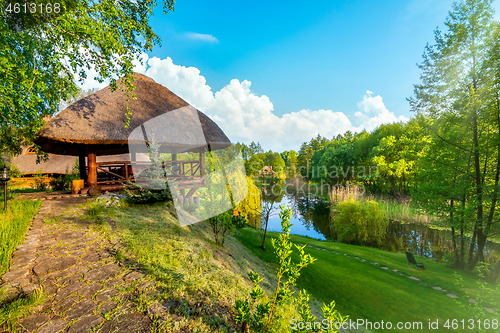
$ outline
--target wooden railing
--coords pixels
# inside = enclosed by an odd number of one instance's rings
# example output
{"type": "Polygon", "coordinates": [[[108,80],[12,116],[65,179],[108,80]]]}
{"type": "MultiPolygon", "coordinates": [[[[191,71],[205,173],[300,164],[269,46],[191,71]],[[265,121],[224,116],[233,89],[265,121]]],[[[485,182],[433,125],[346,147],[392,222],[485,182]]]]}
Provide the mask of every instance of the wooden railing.
{"type": "MultiPolygon", "coordinates": [[[[130,181],[134,182],[136,179],[133,170],[141,172],[145,170],[151,166],[151,162],[112,161],[110,162],[102,162],[96,163],[98,176],[97,183],[98,185],[121,183],[126,183],[130,181]]],[[[203,175],[200,160],[194,161],[162,161],[162,165],[164,172],[168,179],[183,180],[192,180],[202,178],[203,175]]]]}

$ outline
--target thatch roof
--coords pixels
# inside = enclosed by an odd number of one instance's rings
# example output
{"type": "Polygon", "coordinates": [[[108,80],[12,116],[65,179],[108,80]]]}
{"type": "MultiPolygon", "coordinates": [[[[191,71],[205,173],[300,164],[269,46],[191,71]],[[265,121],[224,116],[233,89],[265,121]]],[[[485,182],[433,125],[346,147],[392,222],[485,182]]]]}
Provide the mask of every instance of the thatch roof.
{"type": "Polygon", "coordinates": [[[47,122],[39,133],[39,138],[34,142],[42,147],[43,151],[50,153],[68,155],[79,155],[79,151],[92,151],[99,155],[108,155],[125,153],[129,151],[128,140],[134,129],[144,129],[145,124],[154,125],[155,131],[162,130],[162,134],[155,133],[155,140],[162,144],[162,152],[176,152],[189,150],[190,147],[200,146],[200,132],[204,143],[209,145],[212,150],[224,148],[230,146],[230,141],[220,128],[206,115],[195,109],[168,89],[143,74],[134,73],[136,99],[127,100],[126,94],[119,89],[113,92],[109,86],[74,103],[47,122]],[[132,114],[129,128],[125,128],[127,107],[128,105],[132,114]],[[198,117],[194,120],[189,117],[183,117],[183,113],[190,114],[189,110],[198,117]],[[157,119],[167,119],[159,123],[157,119]],[[169,118],[164,116],[170,112],[169,118]]]}

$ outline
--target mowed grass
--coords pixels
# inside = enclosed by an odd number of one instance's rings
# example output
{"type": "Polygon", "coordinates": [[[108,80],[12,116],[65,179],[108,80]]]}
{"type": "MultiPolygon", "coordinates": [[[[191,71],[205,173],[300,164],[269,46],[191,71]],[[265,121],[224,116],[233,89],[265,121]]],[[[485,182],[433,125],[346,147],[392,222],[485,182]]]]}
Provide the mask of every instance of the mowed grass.
{"type": "Polygon", "coordinates": [[[27,232],[33,218],[37,213],[41,205],[41,201],[23,200],[9,200],[7,208],[7,212],[3,210],[3,193],[0,197],[1,201],[0,214],[0,276],[4,273],[8,271],[12,254],[17,246],[23,243],[26,231],[27,232]]]}
{"type": "MultiPolygon", "coordinates": [[[[417,261],[424,262],[426,270],[414,270],[411,265],[406,268],[407,260],[404,253],[394,253],[371,248],[317,240],[306,237],[292,235],[291,240],[295,243],[308,244],[321,249],[334,250],[341,253],[337,254],[308,247],[305,251],[317,259],[312,265],[304,268],[298,281],[298,286],[308,291],[318,300],[326,303],[335,300],[339,311],[344,315],[349,315],[352,320],[365,319],[372,322],[389,321],[393,323],[402,322],[422,322],[424,329],[428,327],[428,321],[438,319],[442,326],[447,319],[471,319],[469,312],[464,308],[468,306],[467,300],[478,292],[477,278],[471,274],[458,272],[445,265],[417,257],[417,261]],[[458,296],[465,307],[461,307],[459,301],[446,296],[448,292],[458,296]],[[464,278],[461,287],[457,283],[457,273],[464,278]],[[435,285],[447,290],[446,292],[434,290],[435,285]],[[411,280],[408,276],[419,277],[420,281],[411,280]],[[466,291],[472,295],[467,297],[466,291]],[[375,261],[379,265],[372,265],[375,261]],[[367,260],[362,263],[360,259],[367,260]],[[382,269],[384,265],[388,270],[382,269]],[[397,272],[391,271],[397,268],[397,272]]],[[[266,239],[266,251],[260,250],[261,239],[253,228],[246,228],[239,231],[238,240],[256,255],[267,262],[274,263],[275,259],[270,239],[266,239]]],[[[495,318],[495,316],[487,314],[480,319],[495,318]]],[[[277,237],[277,232],[268,233],[269,237],[277,237]]],[[[298,256],[294,255],[294,260],[298,260],[298,256]]],[[[500,299],[497,294],[494,298],[500,299]]]]}

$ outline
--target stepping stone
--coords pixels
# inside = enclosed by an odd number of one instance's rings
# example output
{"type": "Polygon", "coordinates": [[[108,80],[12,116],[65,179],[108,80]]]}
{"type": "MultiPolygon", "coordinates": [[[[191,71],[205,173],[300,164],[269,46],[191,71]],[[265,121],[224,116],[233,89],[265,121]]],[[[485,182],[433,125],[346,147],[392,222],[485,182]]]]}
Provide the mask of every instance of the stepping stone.
{"type": "Polygon", "coordinates": [[[378,265],[378,262],[373,262],[370,264],[374,265],[378,265]]]}
{"type": "Polygon", "coordinates": [[[380,267],[383,269],[388,270],[388,267],[380,267]]]}
{"type": "Polygon", "coordinates": [[[72,325],[68,331],[68,333],[84,333],[91,332],[103,322],[104,320],[101,316],[97,315],[90,315],[92,316],[85,317],[76,322],[72,325]]]}
{"type": "Polygon", "coordinates": [[[117,308],[118,304],[118,303],[112,301],[108,301],[101,304],[101,305],[99,308],[98,313],[103,314],[105,314],[117,308]]]}
{"type": "Polygon", "coordinates": [[[144,277],[144,274],[137,271],[135,271],[128,274],[124,277],[122,278],[126,281],[135,281],[144,277]]]}
{"type": "Polygon", "coordinates": [[[348,255],[344,253],[343,255],[346,256],[348,255]]]}
{"type": "Polygon", "coordinates": [[[31,297],[37,288],[41,287],[40,286],[39,284],[29,284],[23,287],[22,286],[22,290],[23,294],[27,296],[27,297],[31,297]]]}
{"type": "Polygon", "coordinates": [[[62,319],[54,319],[42,327],[38,332],[39,333],[57,333],[62,331],[67,326],[68,322],[62,319]]]}
{"type": "Polygon", "coordinates": [[[454,299],[458,298],[459,297],[451,293],[449,293],[445,295],[447,296],[454,299]]]}
{"type": "Polygon", "coordinates": [[[36,256],[32,255],[25,255],[23,256],[18,256],[14,258],[11,260],[11,264],[12,266],[17,265],[26,265],[30,264],[34,262],[36,258],[36,256]]]}
{"type": "Polygon", "coordinates": [[[64,270],[76,264],[77,260],[71,257],[61,257],[50,260],[44,262],[36,265],[33,270],[37,275],[42,276],[47,274],[50,272],[55,272],[64,270]]]}
{"type": "Polygon", "coordinates": [[[64,299],[60,302],[56,302],[54,305],[55,312],[64,312],[74,304],[81,299],[80,298],[80,297],[75,296],[71,296],[64,299]]]}
{"type": "Polygon", "coordinates": [[[396,269],[391,270],[394,272],[395,272],[399,271],[396,269]]]}
{"type": "Polygon", "coordinates": [[[361,259],[361,262],[365,262],[366,260],[365,259],[361,259]]]}
{"type": "Polygon", "coordinates": [[[88,299],[84,299],[84,300],[80,302],[75,304],[70,310],[66,311],[66,316],[64,317],[70,321],[92,314],[97,308],[97,306],[92,300],[88,299]]]}
{"type": "Polygon", "coordinates": [[[420,279],[412,276],[409,276],[409,278],[417,281],[420,281],[420,279]]]}
{"type": "Polygon", "coordinates": [[[19,322],[19,327],[20,327],[29,332],[35,331],[49,320],[51,318],[46,314],[41,314],[37,315],[32,315],[27,317],[23,319],[19,322]]]}
{"type": "Polygon", "coordinates": [[[85,286],[78,291],[79,295],[84,296],[91,296],[93,295],[102,289],[102,288],[101,284],[97,283],[95,283],[85,286]]]}
{"type": "Polygon", "coordinates": [[[13,281],[14,280],[27,277],[29,274],[29,270],[27,269],[16,269],[18,270],[13,270],[3,274],[2,278],[3,282],[13,281]]]}
{"type": "Polygon", "coordinates": [[[442,288],[438,286],[434,286],[433,289],[438,290],[442,290],[442,288]]]}
{"type": "Polygon", "coordinates": [[[92,270],[85,274],[85,279],[89,281],[93,281],[98,282],[106,280],[110,278],[112,278],[120,271],[120,267],[114,264],[110,264],[105,266],[96,268],[92,270]]]}
{"type": "Polygon", "coordinates": [[[21,278],[6,282],[0,286],[1,287],[7,286],[10,288],[21,288],[29,284],[30,283],[30,279],[26,277],[27,278],[21,278]]]}
{"type": "Polygon", "coordinates": [[[468,301],[469,303],[476,304],[477,303],[475,299],[470,298],[468,301]]]}
{"type": "Polygon", "coordinates": [[[132,313],[128,314],[123,314],[112,320],[105,322],[99,331],[100,333],[109,332],[124,332],[145,333],[150,332],[151,328],[151,321],[144,315],[140,313],[132,313]]]}
{"type": "Polygon", "coordinates": [[[102,291],[96,295],[95,299],[100,302],[104,302],[107,301],[116,296],[119,294],[117,290],[115,289],[109,289],[102,291]]]}
{"type": "Polygon", "coordinates": [[[401,276],[404,274],[400,273],[398,274],[401,276]]]}
{"type": "Polygon", "coordinates": [[[495,313],[495,310],[492,308],[485,307],[484,309],[488,312],[491,313],[495,313]]]}
{"type": "Polygon", "coordinates": [[[360,259],[357,257],[355,257],[355,259],[360,259]]]}

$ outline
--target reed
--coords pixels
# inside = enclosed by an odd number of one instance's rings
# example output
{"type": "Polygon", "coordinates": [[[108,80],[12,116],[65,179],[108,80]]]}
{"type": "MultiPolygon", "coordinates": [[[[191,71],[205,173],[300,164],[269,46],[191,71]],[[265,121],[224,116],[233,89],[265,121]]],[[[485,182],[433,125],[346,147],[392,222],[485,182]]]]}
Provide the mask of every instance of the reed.
{"type": "Polygon", "coordinates": [[[330,192],[330,201],[333,208],[337,203],[350,200],[359,201],[376,201],[386,213],[389,220],[411,223],[428,224],[437,222],[437,217],[426,214],[412,203],[411,199],[398,202],[397,200],[379,195],[367,194],[358,187],[354,185],[350,186],[335,188],[330,192]]]}

